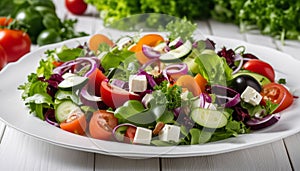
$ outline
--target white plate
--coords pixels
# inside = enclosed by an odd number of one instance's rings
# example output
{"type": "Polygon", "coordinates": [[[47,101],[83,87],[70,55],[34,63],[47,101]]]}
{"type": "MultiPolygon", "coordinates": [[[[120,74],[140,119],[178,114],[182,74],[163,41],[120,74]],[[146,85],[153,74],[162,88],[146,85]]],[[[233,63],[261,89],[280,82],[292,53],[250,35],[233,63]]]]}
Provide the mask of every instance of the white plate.
{"type": "MultiPolygon", "coordinates": [[[[17,90],[17,87],[27,81],[27,75],[36,70],[39,61],[44,54],[45,50],[51,49],[65,45],[73,47],[88,40],[88,36],[42,47],[35,51],[28,54],[16,63],[10,64],[0,73],[0,96],[1,100],[0,105],[0,116],[2,120],[12,127],[27,134],[42,140],[56,145],[78,150],[86,151],[104,154],[131,157],[175,157],[200,156],[216,154],[228,152],[260,145],[272,142],[296,133],[300,130],[300,115],[299,100],[296,100],[294,104],[282,113],[282,116],[278,123],[268,128],[248,134],[212,143],[201,145],[162,147],[136,145],[114,142],[98,140],[73,134],[62,130],[51,125],[29,114],[29,110],[25,107],[24,103],[21,99],[21,91],[17,90]]],[[[215,41],[219,49],[224,46],[228,48],[234,48],[241,45],[246,46],[246,51],[254,54],[258,56],[262,59],[272,64],[275,69],[277,74],[285,77],[291,90],[295,90],[295,95],[299,96],[300,80],[297,75],[300,73],[300,62],[288,55],[277,51],[273,49],[254,45],[241,41],[211,36],[207,36],[214,41],[215,41]]]]}

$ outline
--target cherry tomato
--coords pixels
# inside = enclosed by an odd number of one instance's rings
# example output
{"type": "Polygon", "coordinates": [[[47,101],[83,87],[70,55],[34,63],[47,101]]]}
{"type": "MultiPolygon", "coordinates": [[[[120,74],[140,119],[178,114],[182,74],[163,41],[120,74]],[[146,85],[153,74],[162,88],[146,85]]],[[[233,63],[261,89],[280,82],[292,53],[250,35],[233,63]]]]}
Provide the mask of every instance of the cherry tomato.
{"type": "Polygon", "coordinates": [[[73,114],[75,115],[70,115],[70,117],[64,122],[60,123],[60,128],[69,132],[76,133],[74,134],[84,135],[87,125],[86,118],[84,114],[79,115],[77,114],[73,114]]]}
{"type": "Polygon", "coordinates": [[[262,88],[261,95],[263,96],[263,100],[262,101],[264,105],[267,100],[268,100],[279,105],[275,111],[273,112],[279,112],[285,109],[290,106],[293,102],[293,96],[283,85],[276,83],[270,83],[265,85],[262,88]]]}
{"type": "Polygon", "coordinates": [[[7,55],[3,47],[0,45],[0,71],[7,63],[7,55]]]}
{"type": "Polygon", "coordinates": [[[125,136],[125,142],[130,143],[132,143],[136,132],[136,128],[132,126],[130,126],[126,129],[125,136]]]}
{"type": "Polygon", "coordinates": [[[106,79],[108,78],[103,74],[101,70],[97,68],[98,69],[96,69],[87,77],[89,78],[88,87],[89,92],[90,92],[95,95],[97,96],[101,96],[100,94],[100,90],[101,82],[106,79]]]}
{"type": "Polygon", "coordinates": [[[89,132],[91,137],[94,138],[104,140],[111,140],[112,138],[112,131],[115,126],[117,126],[118,122],[118,119],[114,117],[114,114],[106,111],[107,110],[99,110],[94,112],[89,123],[89,132]]]}
{"type": "Polygon", "coordinates": [[[272,82],[274,82],[275,77],[275,73],[273,67],[269,64],[263,61],[256,59],[252,59],[248,61],[243,65],[243,68],[252,72],[254,72],[262,75],[266,77],[272,82]]]}
{"type": "Polygon", "coordinates": [[[100,91],[101,96],[104,103],[108,106],[115,109],[116,108],[122,106],[126,101],[131,100],[141,100],[139,95],[131,93],[127,91],[117,87],[113,86],[110,85],[107,80],[103,80],[101,84],[100,91]]]}
{"type": "Polygon", "coordinates": [[[7,62],[12,62],[16,61],[21,57],[30,51],[31,43],[31,41],[27,33],[24,32],[19,30],[0,29],[0,45],[2,45],[6,52],[8,59],[7,57],[7,62]]]}
{"type": "Polygon", "coordinates": [[[83,1],[85,0],[65,0],[65,4],[68,10],[72,13],[76,15],[82,15],[86,10],[88,5],[86,5],[88,4],[83,1]]]}

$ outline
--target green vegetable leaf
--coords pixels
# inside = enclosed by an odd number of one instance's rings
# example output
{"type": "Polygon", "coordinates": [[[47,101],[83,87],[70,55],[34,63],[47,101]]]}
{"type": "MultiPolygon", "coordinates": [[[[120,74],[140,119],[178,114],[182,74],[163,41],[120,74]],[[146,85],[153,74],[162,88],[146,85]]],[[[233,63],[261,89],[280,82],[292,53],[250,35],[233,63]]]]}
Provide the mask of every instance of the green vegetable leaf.
{"type": "Polygon", "coordinates": [[[50,106],[52,103],[53,105],[52,98],[52,97],[46,93],[44,93],[40,92],[42,93],[37,93],[32,96],[29,97],[25,99],[25,103],[27,104],[31,103],[40,104],[46,104],[50,106]]]}
{"type": "Polygon", "coordinates": [[[190,128],[191,141],[191,145],[194,144],[202,144],[208,142],[211,138],[212,134],[213,133],[208,131],[197,129],[199,128],[192,128],[191,130],[190,128]]]}
{"type": "Polygon", "coordinates": [[[225,58],[220,58],[217,54],[213,53],[209,54],[199,54],[199,56],[195,58],[195,63],[198,64],[198,70],[203,77],[207,80],[208,80],[209,84],[215,84],[222,85],[226,85],[229,80],[231,79],[232,75],[232,70],[227,64],[225,60],[225,58]]]}
{"type": "Polygon", "coordinates": [[[49,79],[51,77],[54,66],[53,64],[54,58],[50,56],[46,59],[48,60],[44,60],[42,59],[39,63],[39,67],[37,69],[37,75],[40,77],[45,77],[45,79],[49,79]]]}
{"type": "Polygon", "coordinates": [[[127,50],[126,49],[120,50],[117,49],[112,52],[108,52],[101,60],[101,64],[103,68],[107,71],[111,68],[115,68],[117,67],[127,58],[134,55],[134,53],[127,50]]]}

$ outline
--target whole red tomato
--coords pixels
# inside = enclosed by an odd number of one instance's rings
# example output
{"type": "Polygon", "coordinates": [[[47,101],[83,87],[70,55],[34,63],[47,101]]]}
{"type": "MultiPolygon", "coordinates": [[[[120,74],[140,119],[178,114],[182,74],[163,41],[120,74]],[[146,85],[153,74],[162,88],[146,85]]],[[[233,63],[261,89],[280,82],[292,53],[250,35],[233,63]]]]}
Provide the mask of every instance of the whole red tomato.
{"type": "Polygon", "coordinates": [[[7,61],[7,55],[3,47],[0,45],[0,70],[6,65],[7,61]]]}
{"type": "Polygon", "coordinates": [[[3,28],[5,29],[0,29],[0,45],[4,48],[7,55],[7,62],[12,62],[16,61],[24,55],[30,51],[31,43],[30,36],[29,38],[28,34],[20,30],[13,30],[7,29],[3,28]]]}
{"type": "Polygon", "coordinates": [[[82,15],[86,10],[88,5],[86,5],[88,4],[83,1],[85,0],[65,0],[65,4],[68,10],[72,13],[76,15],[82,15]]]}

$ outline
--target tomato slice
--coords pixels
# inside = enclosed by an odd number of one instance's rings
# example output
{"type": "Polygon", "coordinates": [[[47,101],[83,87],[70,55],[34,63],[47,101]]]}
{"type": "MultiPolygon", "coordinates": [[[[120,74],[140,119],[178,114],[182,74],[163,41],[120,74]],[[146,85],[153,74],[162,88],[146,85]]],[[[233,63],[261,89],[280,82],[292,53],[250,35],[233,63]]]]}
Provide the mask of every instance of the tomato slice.
{"type": "Polygon", "coordinates": [[[108,80],[103,80],[100,87],[100,91],[101,97],[104,103],[108,106],[114,109],[123,105],[126,101],[131,100],[141,100],[140,96],[136,94],[134,94],[122,89],[114,86],[111,86],[108,82],[108,80]]]}
{"type": "Polygon", "coordinates": [[[254,72],[262,75],[266,77],[272,82],[274,82],[275,78],[275,73],[273,67],[269,64],[263,61],[256,59],[252,59],[248,61],[243,65],[243,68],[252,72],[254,72]]]}
{"type": "Polygon", "coordinates": [[[279,105],[275,111],[273,112],[275,113],[279,112],[285,109],[290,106],[293,102],[293,96],[283,85],[276,83],[271,83],[264,85],[262,88],[261,94],[263,97],[263,101],[261,102],[265,103],[268,100],[279,105]]]}
{"type": "Polygon", "coordinates": [[[114,117],[114,114],[106,111],[107,110],[99,110],[94,112],[89,123],[89,132],[91,137],[94,138],[104,140],[111,140],[112,138],[112,131],[115,126],[117,126],[118,122],[118,119],[114,117]]]}
{"type": "Polygon", "coordinates": [[[91,92],[91,93],[96,95],[97,96],[101,96],[100,94],[100,90],[101,82],[106,79],[108,78],[102,73],[103,72],[99,69],[97,68],[87,77],[89,78],[88,87],[89,92],[91,92]]]}
{"type": "Polygon", "coordinates": [[[136,132],[136,128],[132,126],[130,126],[126,129],[125,136],[125,140],[124,141],[128,143],[132,143],[136,132]]]}
{"type": "Polygon", "coordinates": [[[74,134],[84,135],[87,125],[86,118],[84,114],[79,115],[77,114],[73,114],[75,115],[70,115],[70,117],[65,121],[61,123],[60,124],[60,128],[69,132],[76,133],[74,134]]]}

